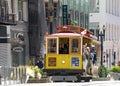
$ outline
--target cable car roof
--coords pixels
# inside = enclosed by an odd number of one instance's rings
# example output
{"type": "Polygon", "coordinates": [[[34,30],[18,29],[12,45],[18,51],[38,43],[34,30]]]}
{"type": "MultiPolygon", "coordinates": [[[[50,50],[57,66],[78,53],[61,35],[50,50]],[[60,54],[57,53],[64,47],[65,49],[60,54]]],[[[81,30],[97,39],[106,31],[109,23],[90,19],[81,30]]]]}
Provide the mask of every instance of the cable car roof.
{"type": "Polygon", "coordinates": [[[62,37],[71,36],[81,36],[81,34],[75,33],[54,33],[56,34],[47,35],[49,36],[53,36],[51,37],[56,36],[62,37]]]}
{"type": "Polygon", "coordinates": [[[56,28],[58,32],[59,33],[48,34],[45,36],[49,37],[84,37],[90,39],[97,40],[97,37],[91,34],[94,34],[88,30],[83,28],[79,26],[67,25],[65,26],[57,26],[56,28]]]}
{"type": "Polygon", "coordinates": [[[66,26],[57,26],[56,28],[58,32],[68,31],[73,32],[75,32],[81,34],[81,31],[82,33],[85,29],[86,31],[86,33],[89,34],[94,34],[92,32],[82,27],[78,26],[68,25],[64,25],[66,26]]]}
{"type": "Polygon", "coordinates": [[[76,33],[71,33],[73,32],[69,33],[66,33],[62,32],[60,33],[56,33],[48,35],[47,37],[84,37],[89,39],[93,39],[91,37],[84,35],[76,33]]]}

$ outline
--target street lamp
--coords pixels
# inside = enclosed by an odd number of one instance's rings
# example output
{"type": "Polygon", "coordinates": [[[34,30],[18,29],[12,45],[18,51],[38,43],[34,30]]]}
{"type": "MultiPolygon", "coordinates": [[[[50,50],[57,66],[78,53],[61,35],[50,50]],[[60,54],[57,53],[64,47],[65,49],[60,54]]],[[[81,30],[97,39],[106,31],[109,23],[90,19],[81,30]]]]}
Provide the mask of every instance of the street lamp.
{"type": "Polygon", "coordinates": [[[53,32],[53,20],[57,18],[56,17],[57,13],[56,15],[57,7],[58,0],[45,0],[45,4],[46,12],[46,17],[48,20],[50,24],[50,34],[54,33],[53,32]]]}
{"type": "Polygon", "coordinates": [[[101,65],[103,65],[103,43],[105,36],[105,26],[104,24],[102,28],[99,28],[99,25],[98,27],[99,29],[98,38],[98,40],[100,36],[101,46],[101,65]]]}

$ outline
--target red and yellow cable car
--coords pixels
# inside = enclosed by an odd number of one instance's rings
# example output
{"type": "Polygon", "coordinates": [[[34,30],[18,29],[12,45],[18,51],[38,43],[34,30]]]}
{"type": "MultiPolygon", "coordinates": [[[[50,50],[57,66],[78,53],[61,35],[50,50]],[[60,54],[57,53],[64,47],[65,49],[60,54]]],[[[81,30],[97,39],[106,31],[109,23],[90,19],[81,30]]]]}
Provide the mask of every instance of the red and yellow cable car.
{"type": "Polygon", "coordinates": [[[46,36],[45,39],[46,43],[45,44],[46,51],[45,60],[45,71],[46,71],[48,75],[70,75],[83,74],[85,70],[83,68],[83,46],[86,43],[90,45],[95,45],[96,50],[97,54],[97,57],[99,57],[99,52],[100,44],[97,40],[96,36],[93,35],[92,32],[89,31],[83,28],[78,26],[67,25],[65,26],[59,26],[55,28],[58,30],[58,33],[51,34],[46,36]]]}

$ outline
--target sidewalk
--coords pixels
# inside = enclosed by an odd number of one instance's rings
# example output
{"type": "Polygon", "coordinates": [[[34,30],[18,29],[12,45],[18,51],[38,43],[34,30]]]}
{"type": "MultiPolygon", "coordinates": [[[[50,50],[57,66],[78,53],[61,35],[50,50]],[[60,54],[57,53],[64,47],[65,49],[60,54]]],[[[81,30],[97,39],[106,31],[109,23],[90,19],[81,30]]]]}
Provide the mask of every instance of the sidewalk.
{"type": "MultiPolygon", "coordinates": [[[[50,83],[39,83],[25,84],[20,84],[10,85],[6,85],[9,86],[111,86],[115,85],[116,86],[120,86],[120,81],[93,81],[91,82],[84,82],[78,83],[68,82],[64,82],[50,83]]],[[[6,86],[5,84],[4,86],[6,86]]],[[[2,85],[1,84],[1,86],[2,86],[2,85]]]]}
{"type": "Polygon", "coordinates": [[[8,85],[6,84],[0,85],[1,86],[56,86],[54,82],[54,84],[52,83],[32,83],[20,84],[15,84],[17,83],[13,84],[12,83],[8,85]]]}

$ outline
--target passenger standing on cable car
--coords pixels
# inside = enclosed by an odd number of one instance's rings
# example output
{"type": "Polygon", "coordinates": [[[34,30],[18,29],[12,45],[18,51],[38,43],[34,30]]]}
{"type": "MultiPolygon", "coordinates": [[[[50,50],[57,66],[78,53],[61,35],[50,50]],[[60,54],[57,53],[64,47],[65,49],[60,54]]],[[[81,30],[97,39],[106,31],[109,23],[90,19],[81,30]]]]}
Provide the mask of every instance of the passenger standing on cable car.
{"type": "Polygon", "coordinates": [[[92,45],[91,53],[93,57],[92,60],[93,60],[93,64],[94,66],[97,65],[97,57],[96,53],[95,46],[92,45]]]}
{"type": "Polygon", "coordinates": [[[88,61],[87,58],[87,44],[86,42],[84,46],[83,44],[83,68],[85,71],[85,73],[87,73],[87,69],[86,71],[88,61]]]}
{"type": "Polygon", "coordinates": [[[87,61],[88,59],[87,64],[87,68],[86,69],[88,74],[92,75],[92,69],[93,65],[92,67],[93,62],[92,64],[92,58],[93,58],[90,51],[90,47],[87,47],[87,61]]]}

